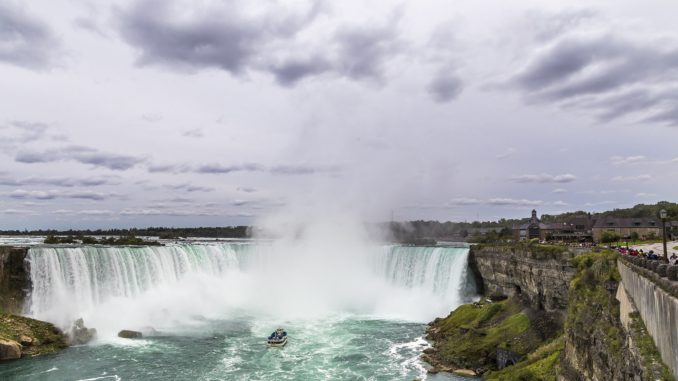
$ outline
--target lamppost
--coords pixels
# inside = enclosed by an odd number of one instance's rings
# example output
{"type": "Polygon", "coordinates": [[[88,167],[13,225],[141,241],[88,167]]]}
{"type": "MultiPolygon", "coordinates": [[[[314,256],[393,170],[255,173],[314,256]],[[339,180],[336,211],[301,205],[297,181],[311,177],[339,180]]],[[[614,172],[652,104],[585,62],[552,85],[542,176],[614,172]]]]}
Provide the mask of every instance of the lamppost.
{"type": "Polygon", "coordinates": [[[668,263],[667,246],[666,233],[665,224],[667,213],[665,209],[661,209],[659,213],[662,223],[662,233],[663,245],[664,261],[668,263]]]}

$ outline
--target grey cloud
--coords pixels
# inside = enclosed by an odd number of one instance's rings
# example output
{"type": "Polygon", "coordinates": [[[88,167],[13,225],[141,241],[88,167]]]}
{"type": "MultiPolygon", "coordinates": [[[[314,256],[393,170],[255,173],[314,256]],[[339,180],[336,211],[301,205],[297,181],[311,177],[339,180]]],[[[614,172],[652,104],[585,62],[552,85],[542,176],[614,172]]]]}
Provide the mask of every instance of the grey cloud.
{"type": "Polygon", "coordinates": [[[281,165],[270,168],[270,173],[278,175],[304,175],[318,173],[332,173],[339,172],[340,168],[337,166],[319,166],[297,165],[281,165]]]}
{"type": "Polygon", "coordinates": [[[65,148],[51,150],[40,152],[20,152],[15,157],[15,161],[23,163],[41,163],[61,161],[73,161],[98,167],[102,167],[114,170],[127,170],[145,161],[144,158],[126,155],[102,152],[92,148],[77,146],[63,147],[65,148]]]}
{"type": "Polygon", "coordinates": [[[183,136],[187,137],[200,138],[204,136],[203,132],[199,128],[195,128],[195,129],[188,130],[183,132],[182,135],[183,136]]]}
{"type": "Polygon", "coordinates": [[[111,185],[119,184],[120,183],[109,178],[96,178],[98,177],[80,179],[70,178],[43,178],[33,177],[17,179],[0,176],[0,186],[19,186],[36,185],[64,187],[75,187],[79,186],[84,187],[94,186],[111,185]]]}
{"type": "Polygon", "coordinates": [[[177,191],[192,192],[209,192],[214,191],[214,188],[210,187],[199,186],[186,183],[182,183],[184,184],[169,184],[164,186],[165,188],[177,191]]]}
{"type": "Polygon", "coordinates": [[[257,190],[256,188],[248,187],[238,187],[237,190],[241,192],[250,193],[256,192],[257,190]]]}
{"type": "Polygon", "coordinates": [[[527,14],[526,23],[529,27],[531,37],[539,41],[548,41],[560,36],[567,32],[581,27],[586,24],[594,21],[602,16],[598,12],[592,9],[570,9],[557,14],[534,11],[527,14]]]}
{"type": "Polygon", "coordinates": [[[659,44],[653,41],[636,41],[607,35],[589,38],[583,38],[571,36],[565,37],[541,49],[543,53],[539,54],[518,74],[512,80],[513,84],[524,91],[533,101],[550,101],[568,106],[594,110],[600,120],[609,120],[630,114],[640,113],[644,120],[678,126],[678,109],[676,105],[678,82],[678,42],[670,41],[659,44]],[[657,85],[661,85],[662,90],[656,91],[657,85]]]}
{"type": "Polygon", "coordinates": [[[612,163],[616,165],[625,164],[631,164],[645,161],[647,159],[645,156],[641,155],[637,155],[633,156],[628,156],[624,157],[618,156],[613,156],[611,159],[612,163]]]}
{"type": "Polygon", "coordinates": [[[12,208],[8,209],[0,210],[0,213],[8,215],[37,215],[39,214],[35,211],[26,209],[15,209],[12,208]]]}
{"type": "Polygon", "coordinates": [[[217,68],[239,75],[268,42],[278,39],[289,38],[308,24],[314,18],[319,8],[314,7],[305,14],[291,14],[282,6],[271,7],[267,13],[257,16],[248,16],[242,11],[240,2],[223,2],[196,9],[195,3],[189,2],[195,12],[182,13],[182,3],[177,1],[153,0],[136,1],[129,9],[119,10],[120,31],[125,41],[139,50],[140,56],[138,61],[139,65],[160,64],[181,68],[195,69],[200,68],[217,68]]]}
{"type": "Polygon", "coordinates": [[[109,36],[91,17],[78,17],[73,20],[73,25],[79,28],[95,34],[101,37],[109,38],[109,36]]]}
{"type": "Polygon", "coordinates": [[[108,216],[116,214],[111,210],[100,210],[96,209],[80,210],[58,209],[50,212],[51,214],[64,215],[74,215],[97,216],[108,216]]]}
{"type": "Polygon", "coordinates": [[[453,100],[463,91],[463,82],[458,76],[453,73],[441,73],[432,80],[428,87],[428,91],[436,101],[441,103],[453,100]]]}
{"type": "Polygon", "coordinates": [[[16,199],[26,199],[49,200],[60,198],[65,199],[80,199],[97,201],[101,201],[113,198],[119,198],[120,195],[111,193],[107,193],[88,191],[69,191],[69,192],[53,190],[41,191],[30,191],[19,189],[8,193],[9,197],[16,199]]]}
{"type": "Polygon", "coordinates": [[[149,164],[147,168],[149,172],[154,173],[176,173],[187,172],[191,170],[189,165],[185,164],[149,164]]]}
{"type": "Polygon", "coordinates": [[[544,174],[526,174],[528,175],[515,176],[509,179],[515,182],[522,183],[568,183],[576,180],[576,176],[569,174],[556,175],[544,174]]]}
{"type": "Polygon", "coordinates": [[[147,122],[152,123],[156,123],[162,121],[163,118],[162,115],[150,113],[146,114],[141,115],[141,119],[147,122]]]}
{"type": "Polygon", "coordinates": [[[398,37],[396,26],[397,19],[392,19],[387,26],[375,27],[348,27],[341,30],[335,36],[338,46],[340,60],[339,65],[339,71],[352,79],[361,79],[366,78],[381,79],[384,65],[387,60],[400,52],[402,43],[398,37]]]}
{"type": "Polygon", "coordinates": [[[45,22],[30,15],[25,8],[26,3],[7,1],[0,3],[0,61],[29,69],[38,70],[50,68],[56,63],[60,49],[59,42],[45,22]]]}
{"type": "Polygon", "coordinates": [[[318,49],[309,49],[307,44],[301,45],[296,36],[306,29],[324,9],[324,1],[313,1],[306,11],[294,12],[280,4],[269,6],[265,12],[256,15],[248,14],[243,10],[247,3],[238,1],[213,3],[196,8],[195,3],[185,3],[191,5],[193,12],[182,12],[183,1],[136,0],[131,7],[118,10],[119,30],[124,40],[139,51],[138,64],[142,66],[156,64],[187,71],[209,68],[224,70],[236,76],[241,76],[248,71],[261,71],[271,74],[280,85],[289,87],[306,78],[326,74],[331,74],[356,80],[370,79],[381,80],[384,66],[388,59],[400,53],[401,43],[396,29],[397,18],[391,17],[384,26],[343,26],[333,34],[326,36],[318,49]]]}
{"type": "Polygon", "coordinates": [[[306,77],[318,75],[332,70],[333,66],[327,59],[320,57],[313,57],[304,59],[300,58],[292,58],[280,64],[272,65],[269,69],[278,83],[284,86],[290,86],[306,77]]]}
{"type": "Polygon", "coordinates": [[[0,148],[3,148],[5,152],[12,151],[23,144],[40,140],[45,138],[49,125],[44,123],[24,121],[18,120],[20,121],[11,121],[4,124],[0,125],[0,130],[4,130],[3,137],[0,141],[0,148]]]}
{"type": "Polygon", "coordinates": [[[652,179],[651,175],[647,174],[641,174],[643,175],[629,176],[616,176],[611,179],[613,181],[647,181],[652,179]]]}
{"type": "Polygon", "coordinates": [[[543,205],[543,201],[537,200],[518,199],[506,198],[494,198],[490,199],[486,202],[490,205],[501,206],[536,206],[543,205]]]}
{"type": "Polygon", "coordinates": [[[219,216],[223,214],[216,211],[184,210],[177,209],[169,210],[163,209],[143,208],[128,208],[120,211],[119,215],[130,216],[219,216]]]}
{"type": "Polygon", "coordinates": [[[240,165],[225,166],[218,164],[208,164],[200,166],[196,169],[196,173],[213,174],[225,174],[233,172],[250,172],[263,171],[264,167],[259,164],[253,163],[247,163],[240,165]]]}
{"type": "MultiPolygon", "coordinates": [[[[418,205],[415,207],[430,208],[451,208],[477,205],[498,206],[535,206],[544,205],[544,202],[540,200],[516,199],[510,198],[492,198],[488,199],[466,198],[457,198],[451,200],[443,205],[418,205]]],[[[562,201],[553,203],[556,205],[562,206],[563,205],[562,201]]]]}
{"type": "Polygon", "coordinates": [[[476,205],[483,203],[482,202],[482,201],[478,199],[474,198],[455,198],[457,199],[452,199],[447,205],[454,206],[476,205]]]}

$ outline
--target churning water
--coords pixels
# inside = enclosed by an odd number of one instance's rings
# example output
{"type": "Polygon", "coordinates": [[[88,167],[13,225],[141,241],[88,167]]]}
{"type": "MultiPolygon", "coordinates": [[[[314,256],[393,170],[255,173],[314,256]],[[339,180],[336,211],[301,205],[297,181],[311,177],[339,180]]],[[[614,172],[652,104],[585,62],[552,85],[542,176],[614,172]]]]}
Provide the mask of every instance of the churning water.
{"type": "MultiPolygon", "coordinates": [[[[467,248],[385,246],[348,250],[330,245],[325,248],[265,243],[211,243],[207,244],[180,244],[161,247],[35,247],[30,249],[29,258],[33,289],[27,309],[27,315],[67,328],[76,319],[82,317],[86,325],[98,329],[98,338],[89,345],[70,348],[57,355],[0,366],[0,378],[60,380],[110,379],[137,380],[407,380],[426,377],[425,368],[418,358],[427,344],[422,338],[427,322],[473,297],[466,274],[468,252],[467,248]],[[265,338],[278,325],[284,326],[290,334],[289,344],[283,349],[266,349],[265,338]],[[140,340],[122,340],[115,335],[122,329],[139,330],[149,334],[140,340]]],[[[435,376],[450,379],[454,376],[435,376]]]]}

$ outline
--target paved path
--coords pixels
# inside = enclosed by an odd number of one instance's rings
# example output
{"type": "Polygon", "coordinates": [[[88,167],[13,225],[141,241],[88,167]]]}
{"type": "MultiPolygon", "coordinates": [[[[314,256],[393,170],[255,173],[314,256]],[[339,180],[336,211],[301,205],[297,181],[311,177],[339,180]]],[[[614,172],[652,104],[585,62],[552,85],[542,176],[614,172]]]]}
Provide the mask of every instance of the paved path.
{"type": "MultiPolygon", "coordinates": [[[[660,243],[645,244],[639,245],[632,245],[631,247],[638,250],[641,249],[645,252],[652,250],[659,255],[663,255],[663,245],[660,241],[660,243]]],[[[667,241],[667,246],[668,256],[670,257],[672,253],[676,253],[678,256],[678,250],[674,250],[673,247],[678,246],[678,241],[667,241]]]]}

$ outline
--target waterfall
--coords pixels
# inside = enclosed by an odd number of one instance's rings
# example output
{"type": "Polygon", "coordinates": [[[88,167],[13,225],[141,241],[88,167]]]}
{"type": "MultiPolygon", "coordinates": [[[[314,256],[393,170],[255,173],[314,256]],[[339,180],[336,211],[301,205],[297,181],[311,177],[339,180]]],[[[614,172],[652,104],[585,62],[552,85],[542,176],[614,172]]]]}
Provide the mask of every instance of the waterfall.
{"type": "Polygon", "coordinates": [[[33,288],[27,307],[29,315],[65,327],[76,318],[83,317],[87,323],[99,329],[115,330],[150,325],[161,327],[189,324],[197,319],[226,317],[241,314],[261,315],[266,313],[299,318],[329,313],[345,312],[422,321],[444,314],[468,298],[465,291],[468,248],[433,247],[371,246],[359,255],[350,255],[343,251],[323,256],[323,249],[298,247],[286,248],[264,243],[212,243],[208,244],[181,244],[158,247],[115,247],[93,246],[69,247],[32,247],[28,255],[33,288]]]}

